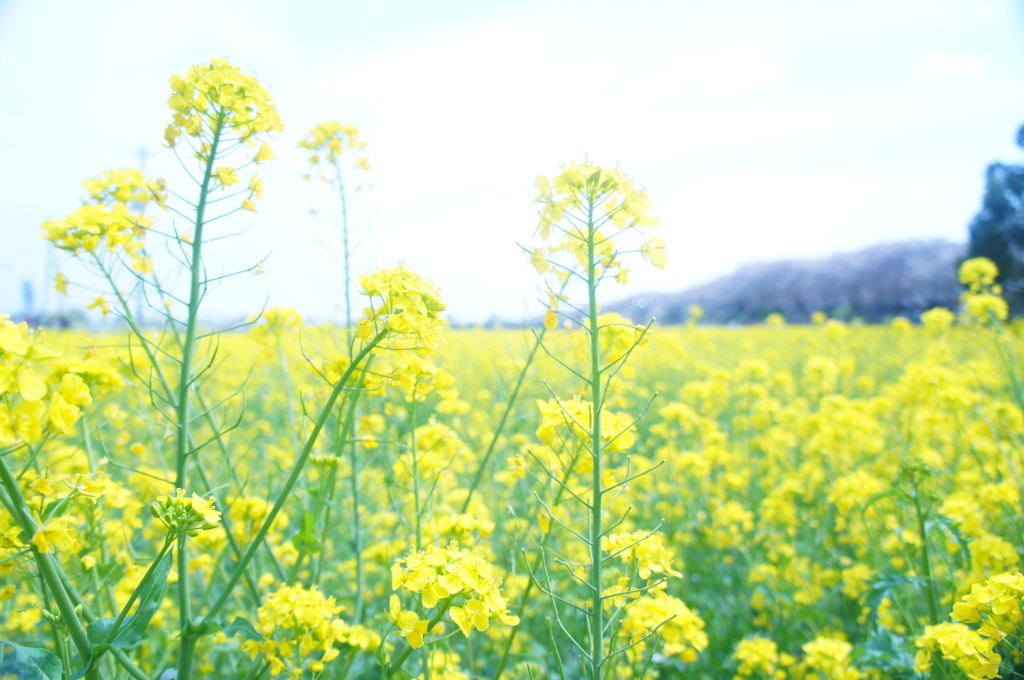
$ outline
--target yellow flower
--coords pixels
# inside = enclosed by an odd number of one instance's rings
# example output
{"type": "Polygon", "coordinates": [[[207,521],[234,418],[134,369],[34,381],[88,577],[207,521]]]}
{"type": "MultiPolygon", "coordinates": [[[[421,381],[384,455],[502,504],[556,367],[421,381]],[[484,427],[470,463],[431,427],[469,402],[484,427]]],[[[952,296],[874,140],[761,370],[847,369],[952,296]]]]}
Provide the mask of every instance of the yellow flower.
{"type": "Polygon", "coordinates": [[[69,403],[76,406],[86,406],[92,404],[92,397],[88,387],[83,379],[78,375],[74,373],[67,373],[62,376],[60,388],[60,392],[63,398],[69,403]]]}
{"type": "Polygon", "coordinates": [[[425,645],[423,637],[427,633],[428,620],[422,620],[413,612],[403,609],[397,595],[392,595],[389,601],[389,614],[392,621],[397,627],[401,635],[406,638],[412,648],[417,649],[425,645]]]}
{"type": "MultiPolygon", "coordinates": [[[[508,612],[508,602],[500,593],[501,579],[494,575],[490,566],[480,553],[461,550],[456,542],[452,542],[444,549],[432,545],[421,551],[413,551],[406,558],[398,560],[392,567],[392,585],[395,590],[401,589],[420,595],[424,609],[438,608],[443,612],[447,610],[448,615],[466,636],[473,627],[482,632],[487,629],[492,618],[506,625],[516,625],[519,619],[508,612]]],[[[391,618],[398,625],[402,635],[414,646],[424,644],[422,637],[426,632],[427,621],[421,621],[414,613],[403,610],[398,595],[393,595],[390,602],[391,618]]]]}
{"type": "Polygon", "coordinates": [[[239,179],[234,168],[223,166],[215,169],[214,173],[220,182],[224,187],[230,186],[239,183],[239,179]]]}
{"type": "Polygon", "coordinates": [[[193,492],[191,498],[185,496],[185,489],[175,489],[174,495],[161,495],[150,507],[151,514],[157,519],[173,534],[186,533],[194,538],[201,531],[213,529],[219,523],[221,515],[214,507],[215,498],[204,499],[193,492]]]}
{"type": "Polygon", "coordinates": [[[542,533],[546,534],[550,532],[552,518],[548,511],[541,509],[537,514],[538,527],[542,533]]]}
{"type": "Polygon", "coordinates": [[[67,402],[60,392],[53,394],[48,412],[47,419],[50,425],[57,431],[63,434],[67,434],[70,429],[78,420],[81,414],[81,410],[76,406],[67,402]]]}
{"type": "Polygon", "coordinates": [[[777,644],[769,638],[761,636],[756,636],[739,641],[732,656],[740,663],[737,669],[737,678],[760,677],[770,678],[775,676],[780,660],[777,644]]]}
{"type": "Polygon", "coordinates": [[[603,537],[600,548],[611,555],[615,555],[628,565],[636,561],[640,578],[649,579],[654,573],[663,574],[669,576],[680,577],[681,573],[672,568],[673,554],[663,545],[663,538],[660,532],[653,533],[641,531],[626,533],[616,533],[603,537]]]}
{"type": "Polygon", "coordinates": [[[1007,302],[1000,296],[989,293],[968,294],[963,300],[965,310],[968,316],[973,320],[980,323],[989,323],[994,320],[1005,321],[1009,315],[1009,308],[1007,302]]]}
{"type": "Polygon", "coordinates": [[[640,247],[642,256],[649,262],[657,268],[664,269],[667,264],[667,254],[665,249],[666,241],[658,237],[654,237],[640,247]]]}
{"type": "MultiPolygon", "coordinates": [[[[209,64],[192,66],[184,76],[175,75],[170,78],[171,94],[167,104],[174,112],[172,124],[165,131],[165,139],[170,146],[175,146],[182,132],[192,137],[200,138],[217,128],[230,131],[248,145],[256,135],[284,129],[273,101],[268,92],[256,78],[243,72],[223,59],[211,59],[209,64]]],[[[204,161],[210,150],[203,145],[198,155],[204,161]]],[[[261,147],[257,154],[262,161],[270,151],[261,147]]]]}
{"type": "Polygon", "coordinates": [[[921,314],[921,322],[928,328],[932,330],[940,330],[951,326],[955,319],[955,315],[950,310],[940,307],[936,307],[921,314]]]}
{"type": "Polygon", "coordinates": [[[70,530],[69,526],[63,518],[57,518],[39,526],[31,541],[40,553],[51,553],[55,550],[74,551],[78,549],[79,543],[70,530]]]}
{"type": "MultiPolygon", "coordinates": [[[[311,164],[318,165],[324,157],[332,165],[336,163],[345,150],[361,151],[366,148],[366,143],[360,140],[357,126],[343,124],[337,121],[326,121],[312,128],[304,139],[297,144],[298,148],[314,152],[309,159],[311,164]]],[[[369,165],[363,157],[356,161],[358,169],[368,169],[369,165]]]]}
{"type": "Polygon", "coordinates": [[[101,295],[86,307],[91,310],[99,308],[103,316],[105,316],[110,313],[111,307],[105,296],[101,295]]]}
{"type": "Polygon", "coordinates": [[[460,629],[467,638],[472,627],[482,632],[487,630],[489,626],[489,620],[486,608],[482,601],[473,599],[464,607],[452,607],[449,611],[452,620],[460,629]]]}
{"type": "Polygon", "coordinates": [[[396,268],[378,270],[371,274],[365,274],[359,277],[363,294],[371,298],[371,306],[365,310],[366,315],[358,323],[356,336],[363,340],[369,340],[383,330],[399,337],[403,336],[413,342],[416,349],[422,352],[437,350],[445,323],[439,314],[446,308],[436,287],[402,265],[396,268]]]}
{"type": "Polygon", "coordinates": [[[534,248],[531,252],[530,258],[531,263],[539,274],[547,273],[552,268],[546,258],[544,248],[534,248]]]}
{"type": "Polygon", "coordinates": [[[963,261],[959,269],[959,282],[968,287],[970,294],[977,294],[994,285],[999,273],[998,268],[989,258],[977,257],[963,261]]]}
{"type": "Polygon", "coordinates": [[[276,158],[270,146],[262,142],[257,152],[253,158],[254,161],[258,162],[276,158]]]}
{"type": "Polygon", "coordinates": [[[915,657],[915,670],[921,673],[928,673],[931,669],[932,652],[941,652],[942,658],[954,661],[959,669],[971,680],[989,680],[998,676],[1001,658],[994,650],[996,640],[983,636],[960,623],[946,622],[924,628],[925,632],[915,640],[915,645],[920,649],[915,657]]]}
{"type": "Polygon", "coordinates": [[[658,590],[646,594],[626,608],[626,614],[622,629],[624,634],[634,642],[638,642],[646,635],[659,626],[658,634],[663,641],[662,653],[669,657],[677,658],[686,663],[690,663],[696,660],[699,653],[708,647],[709,641],[704,629],[706,625],[697,612],[689,608],[683,601],[658,590]]]}
{"type": "Polygon", "coordinates": [[[257,611],[258,621],[256,628],[264,637],[263,642],[247,641],[243,644],[243,651],[251,657],[264,656],[271,664],[271,675],[277,675],[288,671],[292,677],[302,677],[304,670],[315,673],[323,672],[325,665],[339,657],[338,644],[350,644],[364,650],[376,647],[376,635],[360,626],[351,626],[336,617],[343,608],[331,597],[327,597],[315,586],[308,588],[299,585],[283,586],[264,597],[263,603],[257,611]]]}
{"type": "Polygon", "coordinates": [[[263,186],[264,186],[262,178],[258,175],[254,174],[250,180],[248,186],[253,198],[257,200],[262,199],[263,186]]]}

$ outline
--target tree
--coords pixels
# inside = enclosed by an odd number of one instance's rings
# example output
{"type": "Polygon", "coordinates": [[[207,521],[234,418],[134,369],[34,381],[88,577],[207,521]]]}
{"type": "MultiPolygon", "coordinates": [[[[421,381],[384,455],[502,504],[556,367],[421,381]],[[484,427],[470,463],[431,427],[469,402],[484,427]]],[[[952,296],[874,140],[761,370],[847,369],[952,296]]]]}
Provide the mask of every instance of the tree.
{"type": "MultiPolygon", "coordinates": [[[[997,163],[989,164],[986,170],[985,190],[981,208],[969,226],[970,241],[967,258],[987,257],[997,265],[1000,273],[997,282],[1003,286],[1005,297],[1014,316],[1024,314],[1024,165],[997,163]]],[[[1017,145],[1024,149],[1024,125],[1018,131],[1016,139],[1017,145]]]]}

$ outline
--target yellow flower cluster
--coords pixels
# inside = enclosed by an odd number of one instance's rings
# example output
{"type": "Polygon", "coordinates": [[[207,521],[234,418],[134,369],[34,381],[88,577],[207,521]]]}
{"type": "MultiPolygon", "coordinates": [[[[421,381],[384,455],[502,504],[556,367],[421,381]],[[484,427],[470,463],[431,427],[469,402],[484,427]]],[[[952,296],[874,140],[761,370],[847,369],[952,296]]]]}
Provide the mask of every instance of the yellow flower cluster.
{"type": "Polygon", "coordinates": [[[793,656],[785,653],[780,654],[777,644],[769,638],[758,635],[749,638],[745,638],[737,644],[732,657],[739,662],[734,680],[742,680],[746,678],[765,678],[769,680],[783,680],[786,676],[785,667],[791,666],[797,661],[793,656]]]}
{"type": "MultiPolygon", "coordinates": [[[[587,225],[598,229],[607,223],[615,234],[628,229],[640,229],[657,227],[660,220],[650,215],[651,205],[645,190],[634,188],[633,182],[616,169],[606,169],[587,162],[578,163],[574,162],[562,167],[562,173],[550,180],[543,176],[537,178],[535,186],[539,193],[534,202],[542,205],[538,227],[538,232],[543,240],[549,240],[554,228],[563,233],[565,239],[549,247],[534,249],[530,259],[541,274],[552,268],[547,257],[561,251],[573,254],[581,266],[586,266],[587,225]]],[[[606,272],[616,271],[620,281],[624,281],[626,272],[617,258],[618,251],[611,238],[597,232],[594,242],[597,257],[606,272]]],[[[652,238],[639,247],[642,256],[657,267],[664,268],[667,262],[664,239],[652,238]]]]}
{"type": "Polygon", "coordinates": [[[951,310],[941,307],[936,307],[921,314],[921,321],[924,326],[930,330],[935,331],[940,331],[949,327],[953,324],[956,318],[955,314],[951,310]]]}
{"type": "MultiPolygon", "coordinates": [[[[172,93],[167,105],[174,111],[173,122],[166,128],[165,139],[170,146],[175,146],[182,133],[197,139],[220,130],[229,130],[241,141],[253,145],[253,137],[261,133],[283,130],[283,125],[270,94],[254,76],[246,74],[223,59],[211,59],[209,64],[192,66],[184,76],[175,75],[170,78],[172,93]]],[[[273,157],[273,151],[263,142],[252,159],[257,162],[273,157]]],[[[209,150],[203,146],[198,155],[205,161],[209,150]]]]}
{"type": "Polygon", "coordinates": [[[999,273],[998,268],[991,260],[983,257],[967,259],[961,265],[959,271],[959,282],[966,286],[971,294],[976,294],[995,285],[999,273]]]}
{"type": "MultiPolygon", "coordinates": [[[[591,416],[592,406],[590,402],[575,398],[568,401],[553,399],[545,401],[538,400],[537,404],[541,414],[541,423],[536,432],[536,436],[547,445],[553,448],[570,444],[573,440],[588,443],[591,436],[591,416]]],[[[632,427],[632,420],[625,415],[605,410],[601,417],[601,436],[604,450],[611,452],[623,452],[632,447],[636,440],[632,427]]]]}
{"type": "Polygon", "coordinates": [[[43,345],[40,336],[32,334],[25,323],[15,324],[5,315],[0,315],[0,446],[40,442],[46,429],[65,435],[81,416],[81,407],[92,403],[92,396],[86,382],[76,373],[53,371],[49,380],[59,384],[54,390],[48,389],[47,382],[37,370],[41,363],[58,355],[43,345]],[[49,391],[51,396],[48,408],[43,401],[49,391]]]}
{"type": "MultiPolygon", "coordinates": [[[[42,224],[44,236],[57,247],[77,257],[84,251],[97,257],[102,250],[113,253],[123,253],[131,259],[133,268],[140,273],[148,273],[153,266],[144,252],[144,235],[153,223],[153,218],[143,215],[145,208],[151,202],[164,209],[167,196],[164,180],[147,178],[139,171],[132,169],[110,170],[82,183],[90,195],[83,206],[63,219],[48,220],[42,224]]],[[[66,289],[66,278],[58,284],[66,289]]]]}
{"type": "Polygon", "coordinates": [[[962,262],[959,272],[959,281],[968,288],[962,297],[962,302],[968,318],[983,324],[994,320],[1005,321],[1009,315],[1009,306],[1001,296],[1001,287],[995,283],[999,273],[996,265],[986,258],[973,258],[962,262]]]}
{"type": "Polygon", "coordinates": [[[32,538],[32,543],[40,553],[52,553],[56,550],[67,551],[77,551],[81,545],[75,535],[75,529],[71,522],[64,518],[54,518],[39,526],[32,538]]]}
{"type": "Polygon", "coordinates": [[[864,677],[864,673],[852,665],[853,645],[843,639],[824,635],[820,635],[801,647],[805,655],[793,672],[793,677],[799,680],[816,680],[820,678],[827,678],[831,680],[859,680],[864,677]]]}
{"type": "MultiPolygon", "coordinates": [[[[4,576],[13,570],[17,566],[16,558],[19,553],[23,552],[24,546],[21,537],[21,530],[12,516],[6,509],[0,507],[0,576],[4,576]]],[[[8,599],[0,596],[0,601],[8,599]]],[[[11,587],[13,593],[13,583],[11,587]]],[[[1,596],[3,591],[0,591],[1,596]]]]}
{"type": "MultiPolygon", "coordinates": [[[[461,550],[455,541],[444,548],[429,546],[424,550],[411,552],[406,558],[397,560],[391,568],[393,591],[402,589],[419,595],[423,609],[438,609],[437,621],[446,613],[467,638],[471,629],[486,631],[494,618],[506,625],[518,625],[519,619],[508,612],[508,602],[501,592],[502,580],[496,576],[481,552],[461,550]]],[[[401,634],[414,649],[423,646],[429,621],[418,617],[415,612],[403,609],[399,597],[394,594],[391,599],[391,618],[401,634]]]]}
{"type": "MultiPolygon", "coordinates": [[[[330,164],[335,164],[347,148],[353,151],[361,151],[366,148],[366,142],[360,140],[357,127],[353,125],[345,125],[336,121],[326,121],[311,128],[305,139],[298,143],[298,148],[314,152],[309,159],[311,165],[318,165],[325,159],[330,164]]],[[[359,158],[356,163],[356,167],[360,169],[369,169],[369,165],[365,158],[359,158]]]]}
{"type": "Polygon", "coordinates": [[[359,277],[362,293],[370,298],[371,306],[364,309],[364,316],[359,322],[355,336],[367,342],[383,330],[406,339],[420,352],[430,352],[437,349],[445,323],[440,314],[446,308],[436,287],[402,265],[398,267],[379,269],[371,274],[365,274],[359,277]]]}
{"type": "MultiPolygon", "coordinates": [[[[252,541],[272,507],[272,503],[261,497],[255,496],[227,497],[227,516],[229,517],[233,534],[240,543],[247,543],[252,541]]],[[[285,512],[280,512],[276,517],[267,536],[268,541],[275,543],[285,542],[281,533],[289,524],[289,515],[285,512]]]]}
{"type": "Polygon", "coordinates": [[[350,625],[336,617],[344,608],[337,604],[334,597],[325,597],[317,587],[306,588],[300,585],[282,587],[265,597],[258,611],[258,632],[264,637],[262,641],[246,640],[241,647],[252,659],[262,655],[269,662],[271,675],[281,675],[287,671],[291,677],[303,677],[304,670],[315,674],[323,671],[326,664],[339,657],[340,651],[335,645],[348,645],[362,651],[371,651],[379,645],[379,638],[371,631],[359,625],[350,625]]]}
{"type": "Polygon", "coordinates": [[[101,172],[97,177],[81,182],[94,203],[108,206],[117,204],[143,206],[152,202],[164,208],[167,196],[164,179],[147,179],[143,173],[130,167],[124,169],[101,172]]]}
{"type": "Polygon", "coordinates": [[[535,186],[540,193],[535,201],[544,205],[539,226],[542,238],[548,238],[552,226],[561,221],[567,211],[583,208],[589,202],[604,198],[602,205],[603,213],[617,229],[633,227],[657,227],[660,221],[649,214],[651,205],[644,190],[635,188],[632,182],[616,169],[606,169],[587,162],[581,163],[572,162],[562,168],[562,173],[550,180],[542,175],[536,179],[535,186]]]}
{"type": "MultiPolygon", "coordinates": [[[[646,344],[650,340],[651,332],[647,327],[634,325],[629,319],[619,314],[609,312],[598,315],[597,319],[600,330],[598,342],[601,356],[602,365],[607,365],[621,360],[638,345],[646,344]]],[[[576,348],[577,356],[584,357],[587,350],[584,342],[578,342],[576,348]]],[[[585,336],[577,334],[578,340],[582,340],[585,336]]]]}
{"type": "Polygon", "coordinates": [[[448,371],[417,355],[406,353],[394,354],[390,364],[382,367],[378,370],[386,384],[397,388],[407,402],[423,402],[429,395],[436,394],[443,400],[454,399],[458,396],[458,391],[454,386],[454,379],[448,371]]]}
{"type": "Polygon", "coordinates": [[[659,532],[636,531],[627,533],[614,533],[602,538],[601,548],[610,555],[616,556],[631,567],[635,562],[638,576],[642,579],[649,579],[654,574],[662,574],[666,576],[680,577],[681,573],[672,568],[673,554],[664,546],[663,535],[659,532]]]}
{"type": "Polygon", "coordinates": [[[983,636],[962,623],[946,622],[926,627],[924,634],[917,638],[915,644],[919,649],[915,656],[915,670],[921,673],[930,673],[932,666],[932,652],[940,652],[943,659],[953,661],[969,680],[989,680],[999,676],[1000,656],[993,650],[997,640],[983,636]]]}
{"type": "Polygon", "coordinates": [[[191,498],[185,496],[185,489],[175,489],[174,495],[159,496],[150,507],[151,514],[163,524],[172,535],[187,534],[194,537],[201,531],[209,530],[215,528],[220,521],[221,513],[214,508],[215,500],[212,496],[208,499],[204,499],[196,494],[192,494],[191,498]]]}
{"type": "Polygon", "coordinates": [[[1024,575],[1018,572],[997,574],[984,582],[974,584],[969,593],[953,606],[952,619],[965,624],[982,623],[978,630],[980,635],[999,641],[1018,631],[1024,618],[1020,606],[1024,593],[1024,575]]]}
{"type": "Polygon", "coordinates": [[[53,516],[46,511],[46,507],[56,507],[57,502],[67,508],[70,501],[74,500],[78,506],[95,506],[97,500],[107,487],[105,483],[97,480],[97,475],[74,474],[53,478],[44,475],[32,481],[28,486],[26,495],[29,500],[29,505],[34,511],[38,525],[31,541],[40,553],[52,553],[58,550],[71,552],[80,549],[79,533],[82,529],[76,516],[66,510],[61,516],[53,516]],[[62,486],[70,491],[61,498],[58,493],[62,486]],[[53,499],[51,503],[44,505],[48,498],[53,499]]]}
{"type": "Polygon", "coordinates": [[[264,310],[258,318],[252,320],[254,323],[250,330],[250,335],[260,343],[266,345],[275,345],[280,342],[285,335],[296,331],[302,324],[303,318],[295,309],[275,307],[264,310]]]}
{"type": "Polygon", "coordinates": [[[663,642],[661,653],[668,657],[691,663],[697,659],[698,654],[707,648],[709,640],[704,630],[705,624],[697,612],[691,609],[681,600],[658,590],[644,596],[629,605],[623,624],[623,633],[631,638],[631,642],[638,642],[654,630],[663,642]]]}

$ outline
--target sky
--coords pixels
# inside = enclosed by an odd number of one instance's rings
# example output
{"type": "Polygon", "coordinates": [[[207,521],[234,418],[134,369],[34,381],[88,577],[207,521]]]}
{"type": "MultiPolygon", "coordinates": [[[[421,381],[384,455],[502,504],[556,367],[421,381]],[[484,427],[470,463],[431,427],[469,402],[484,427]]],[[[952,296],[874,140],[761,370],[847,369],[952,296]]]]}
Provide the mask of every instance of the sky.
{"type": "Polygon", "coordinates": [[[273,95],[286,127],[272,142],[279,158],[264,165],[265,195],[257,213],[241,213],[216,224],[229,238],[210,246],[208,266],[214,273],[237,271],[263,260],[263,274],[226,279],[203,304],[208,319],[245,318],[266,305],[294,307],[312,321],[342,319],[341,260],[327,245],[337,231],[324,209],[334,204],[324,190],[301,179],[309,165],[295,145],[314,124],[331,119],[358,126],[372,167],[352,205],[356,273],[403,262],[440,286],[452,320],[470,324],[495,318],[515,322],[541,313],[541,282],[518,245],[536,244],[535,176],[557,174],[562,163],[583,159],[620,168],[648,193],[670,256],[664,272],[635,262],[630,284],[607,289],[607,300],[653,291],[675,291],[719,277],[746,263],[827,255],[884,242],[921,238],[966,241],[967,225],[979,206],[987,163],[1024,161],[1013,141],[1024,118],[1024,4],[1010,0],[861,0],[855,4],[809,0],[539,1],[480,1],[180,2],[0,0],[0,313],[22,312],[24,282],[30,282],[36,310],[84,307],[95,295],[96,278],[40,237],[40,223],[73,212],[85,197],[80,182],[103,170],[143,165],[148,174],[168,177],[172,189],[189,192],[173,154],[163,144],[170,76],[218,56],[256,75],[273,95]],[[52,277],[61,270],[76,284],[66,301],[52,292],[52,277]]]}

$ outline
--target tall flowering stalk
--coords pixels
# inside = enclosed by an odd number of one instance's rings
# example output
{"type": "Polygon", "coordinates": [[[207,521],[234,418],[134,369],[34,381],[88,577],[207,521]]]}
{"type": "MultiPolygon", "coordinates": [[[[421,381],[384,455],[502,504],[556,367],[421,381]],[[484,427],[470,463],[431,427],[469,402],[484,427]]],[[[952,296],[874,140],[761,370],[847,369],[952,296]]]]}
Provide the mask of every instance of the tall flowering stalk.
{"type": "MultiPolygon", "coordinates": [[[[541,274],[553,274],[558,282],[573,280],[583,286],[586,298],[582,307],[570,303],[567,295],[549,284],[545,328],[554,329],[562,318],[583,332],[585,347],[580,365],[571,365],[546,347],[547,353],[576,377],[590,401],[553,399],[542,405],[543,422],[537,434],[550,449],[575,451],[567,465],[579,472],[578,485],[567,485],[549,465],[546,474],[586,510],[586,528],[578,531],[542,500],[543,533],[553,530],[552,522],[584,545],[585,558],[578,575],[565,563],[586,594],[584,601],[571,600],[553,585],[546,565],[544,589],[551,598],[559,626],[578,651],[589,680],[601,680],[609,674],[610,662],[617,656],[639,647],[664,624],[622,616],[632,599],[661,588],[670,568],[651,569],[650,552],[641,549],[655,539],[656,529],[623,536],[610,533],[623,521],[607,518],[612,505],[627,483],[651,470],[632,473],[627,458],[623,467],[621,455],[634,443],[630,430],[635,420],[606,410],[611,382],[633,351],[646,340],[651,327],[634,326],[622,318],[599,314],[599,287],[608,278],[625,283],[630,270],[623,266],[623,255],[636,251],[658,268],[666,264],[664,241],[656,237],[628,245],[641,231],[658,226],[645,193],[618,171],[586,163],[572,163],[553,179],[539,177],[536,184],[541,211],[538,234],[546,244],[532,249],[530,259],[541,274]],[[625,575],[610,588],[607,560],[626,555],[625,575]],[[579,612],[585,621],[583,639],[568,627],[559,609],[579,612]],[[629,643],[615,642],[627,630],[629,643]]],[[[707,644],[705,637],[692,644],[699,649],[707,644]]]]}
{"type": "MultiPolygon", "coordinates": [[[[344,124],[338,121],[325,121],[311,128],[305,138],[298,143],[298,148],[311,152],[308,158],[312,171],[304,176],[310,182],[315,177],[336,193],[339,208],[336,218],[336,226],[340,232],[345,323],[348,360],[352,359],[354,350],[352,294],[353,260],[355,248],[352,243],[349,213],[349,202],[352,196],[363,189],[362,185],[351,186],[349,182],[352,176],[369,170],[369,162],[363,153],[367,145],[359,136],[357,126],[344,124]]],[[[350,528],[356,565],[356,594],[355,619],[361,620],[365,579],[363,532],[360,501],[361,493],[361,473],[364,462],[360,460],[356,438],[341,436],[352,432],[358,419],[358,398],[354,397],[347,405],[345,418],[339,418],[337,440],[345,448],[351,468],[348,489],[352,499],[350,528]]],[[[337,465],[328,470],[327,497],[334,499],[337,476],[337,465]]],[[[325,536],[330,527],[332,505],[328,504],[324,513],[323,532],[325,536]]],[[[327,549],[322,548],[317,573],[322,571],[327,549]]]]}
{"type": "MultiPolygon", "coordinates": [[[[256,147],[248,160],[255,164],[273,157],[273,150],[263,139],[268,133],[284,129],[273,101],[267,91],[256,79],[223,60],[213,59],[210,64],[193,66],[184,76],[173,76],[170,80],[172,92],[168,105],[174,111],[173,122],[166,128],[165,139],[172,148],[177,148],[183,138],[188,142],[201,169],[198,200],[194,207],[193,231],[189,236],[179,236],[190,270],[190,279],[184,344],[182,351],[176,408],[177,422],[176,487],[184,487],[187,482],[188,447],[191,400],[199,307],[207,284],[202,264],[202,251],[208,218],[207,210],[213,191],[241,183],[233,163],[227,164],[228,158],[242,147],[256,147]]],[[[263,190],[258,174],[253,174],[247,189],[249,196],[242,201],[242,209],[254,209],[252,199],[263,190]]]]}
{"type": "MultiPolygon", "coordinates": [[[[311,152],[309,159],[311,166],[319,173],[316,177],[335,191],[339,202],[338,225],[340,229],[343,264],[342,270],[346,327],[351,328],[353,319],[351,286],[352,282],[352,258],[354,251],[351,241],[349,214],[350,187],[346,184],[351,174],[368,171],[370,167],[368,160],[362,153],[366,147],[366,142],[360,139],[357,127],[336,121],[326,121],[313,127],[304,139],[298,143],[298,148],[311,152]]],[[[307,180],[312,180],[313,172],[306,175],[307,180]]],[[[362,187],[357,185],[354,191],[359,191],[362,187]]]]}
{"type": "MultiPolygon", "coordinates": [[[[313,426],[301,441],[296,438],[295,461],[257,525],[241,539],[215,501],[184,490],[213,484],[199,454],[214,442],[228,458],[225,437],[235,425],[218,421],[212,414],[233,396],[212,403],[202,392],[203,379],[216,367],[216,333],[200,333],[200,307],[211,283],[203,262],[211,222],[241,210],[254,211],[264,187],[254,167],[274,156],[266,137],[283,129],[271,96],[256,78],[217,58],[170,80],[173,117],[164,137],[199,188],[195,202],[167,190],[165,183],[132,170],[109,171],[84,184],[89,194],[84,206],[64,219],[45,223],[44,236],[94,270],[108,285],[112,299],[102,296],[91,306],[125,319],[134,334],[127,363],[149,392],[151,404],[167,420],[172,432],[175,495],[161,496],[151,509],[167,532],[162,546],[117,616],[104,619],[94,612],[47,553],[72,548],[73,540],[56,518],[37,527],[26,514],[23,533],[35,537],[40,571],[48,580],[58,611],[53,621],[65,641],[70,637],[78,650],[78,662],[88,678],[98,677],[107,651],[135,678],[148,677],[131,659],[163,597],[173,558],[177,562],[178,644],[174,673],[182,680],[193,677],[198,642],[223,626],[219,616],[244,578],[251,596],[260,603],[260,587],[250,574],[255,558],[290,499],[321,432],[343,395],[353,405],[359,392],[357,381],[373,353],[393,349],[430,353],[438,344],[444,307],[435,288],[404,267],[379,271],[364,278],[364,293],[371,299],[365,316],[348,334],[349,359],[330,382],[329,393],[318,414],[306,412],[313,426]],[[209,583],[195,578],[189,560],[190,540],[222,523],[236,560],[209,583]],[[187,294],[165,286],[155,270],[146,237],[163,236],[188,272],[187,294]],[[164,320],[163,335],[149,333],[129,303],[135,292],[161,300],[150,307],[164,320]],[[188,220],[188,230],[158,231],[156,218],[144,212],[150,204],[188,220]],[[119,285],[126,277],[135,283],[129,291],[119,285]],[[202,611],[193,611],[199,601],[206,603],[202,611]],[[144,361],[132,354],[141,347],[144,361]],[[185,311],[174,314],[175,302],[185,311]],[[192,588],[203,587],[197,598],[192,588]]],[[[69,374],[53,397],[50,411],[35,409],[49,423],[32,431],[24,417],[5,429],[4,410],[0,407],[0,441],[10,429],[19,439],[0,444],[40,441],[46,427],[62,433],[72,426],[89,400],[89,387],[69,374]]],[[[34,348],[4,323],[0,331],[0,358],[20,357],[34,351],[38,359],[46,358],[42,345],[34,348]]],[[[39,400],[47,393],[33,382],[31,370],[23,369],[16,384],[26,401],[39,400]]],[[[19,519],[23,513],[13,492],[18,486],[6,467],[0,474],[12,486],[2,497],[19,519]]],[[[316,669],[329,660],[329,640],[312,645],[325,655],[309,667],[316,669]]],[[[70,654],[63,654],[64,670],[73,671],[70,654]]],[[[60,274],[57,288],[66,290],[70,280],[60,274]]],[[[341,624],[332,624],[332,640],[339,640],[341,624]]],[[[282,581],[284,571],[271,553],[282,581]]]]}
{"type": "MultiPolygon", "coordinates": [[[[170,80],[172,94],[167,104],[174,112],[172,123],[166,128],[165,139],[171,147],[177,149],[182,139],[186,141],[198,163],[201,175],[193,178],[199,183],[199,195],[193,209],[193,230],[188,236],[178,235],[179,244],[190,271],[183,345],[181,351],[175,408],[176,424],[176,456],[175,487],[187,488],[189,458],[194,452],[190,447],[191,410],[196,377],[193,366],[196,355],[200,307],[208,282],[205,278],[202,255],[210,202],[215,189],[225,190],[241,182],[235,162],[228,159],[243,147],[254,149],[247,159],[255,164],[273,157],[273,150],[264,140],[266,135],[284,128],[269,92],[255,78],[223,60],[213,59],[209,64],[193,66],[184,76],[173,76],[170,80]]],[[[182,636],[178,665],[178,678],[187,680],[191,673],[192,659],[196,637],[192,632],[192,604],[188,577],[179,580],[179,607],[182,636]]],[[[254,210],[252,200],[263,189],[258,174],[253,174],[248,184],[247,195],[240,208],[254,210]]],[[[188,574],[188,552],[183,542],[178,548],[178,572],[188,574]]]]}

